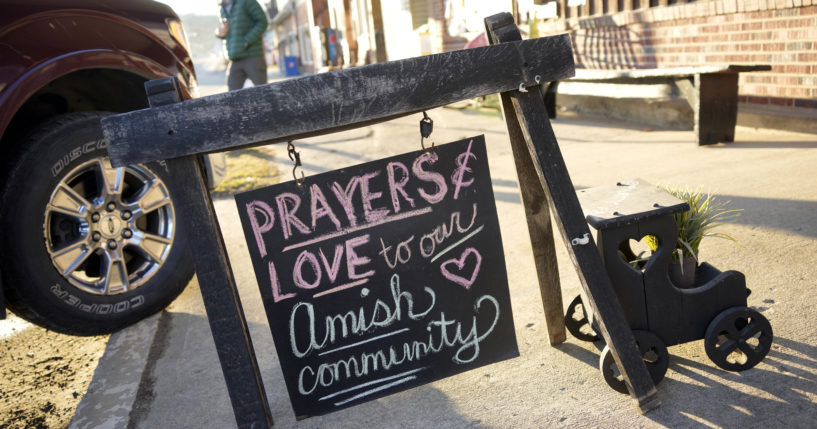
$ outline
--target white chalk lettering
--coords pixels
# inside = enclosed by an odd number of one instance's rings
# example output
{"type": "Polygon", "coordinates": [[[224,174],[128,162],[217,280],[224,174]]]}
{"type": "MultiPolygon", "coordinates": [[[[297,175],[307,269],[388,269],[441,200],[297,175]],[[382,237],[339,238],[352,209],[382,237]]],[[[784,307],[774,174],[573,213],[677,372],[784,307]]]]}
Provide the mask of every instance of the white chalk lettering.
{"type": "MultiPolygon", "coordinates": [[[[489,295],[483,295],[477,299],[474,306],[476,313],[472,318],[470,327],[464,327],[463,322],[451,319],[447,319],[444,312],[440,312],[439,317],[427,323],[428,338],[424,341],[409,340],[371,352],[362,352],[343,359],[319,364],[316,369],[306,364],[300,371],[298,377],[298,391],[303,395],[312,394],[318,387],[329,388],[336,382],[367,377],[380,371],[387,371],[395,367],[419,361],[425,357],[449,349],[455,349],[452,361],[457,364],[471,363],[479,357],[480,343],[490,336],[495,328],[500,316],[499,303],[495,298],[489,295]],[[477,318],[485,303],[492,305],[493,317],[489,327],[480,329],[477,318]]],[[[400,374],[375,381],[371,381],[352,388],[326,395],[320,399],[330,398],[340,394],[379,382],[401,377],[400,374]]]]}
{"type": "Polygon", "coordinates": [[[407,263],[411,258],[411,250],[409,246],[410,243],[414,238],[413,234],[412,236],[398,244],[393,259],[389,258],[388,253],[392,247],[386,245],[382,238],[380,240],[382,250],[378,254],[382,255],[387,265],[392,269],[396,268],[398,261],[401,265],[407,263]]]}
{"type": "Polygon", "coordinates": [[[301,358],[314,351],[319,351],[343,338],[368,332],[377,327],[386,327],[403,319],[404,315],[412,320],[419,320],[426,316],[433,308],[436,302],[436,293],[430,288],[425,286],[424,290],[430,298],[430,303],[426,309],[416,314],[414,307],[414,297],[410,292],[401,290],[400,285],[399,275],[393,273],[390,283],[391,296],[393,307],[377,298],[374,304],[370,314],[367,318],[366,310],[362,305],[357,311],[351,310],[342,314],[328,315],[324,317],[324,325],[323,338],[319,340],[318,325],[313,304],[308,302],[299,302],[291,309],[289,325],[291,352],[297,357],[301,358]],[[303,347],[298,344],[298,338],[307,338],[307,344],[303,347]],[[406,308],[405,314],[402,307],[406,308]],[[305,334],[300,330],[306,330],[305,334]]]}

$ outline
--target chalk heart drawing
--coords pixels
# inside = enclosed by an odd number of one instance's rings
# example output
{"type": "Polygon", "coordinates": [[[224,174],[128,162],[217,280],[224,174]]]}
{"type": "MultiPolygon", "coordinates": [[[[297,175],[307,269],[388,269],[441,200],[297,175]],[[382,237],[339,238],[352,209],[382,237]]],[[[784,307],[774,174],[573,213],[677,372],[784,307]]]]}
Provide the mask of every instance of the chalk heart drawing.
{"type": "Polygon", "coordinates": [[[460,257],[448,260],[442,263],[440,267],[442,275],[447,279],[462,286],[468,291],[476,279],[480,269],[482,260],[482,256],[476,249],[469,247],[464,250],[460,257]],[[463,269],[466,265],[467,261],[472,254],[476,261],[474,265],[473,271],[468,277],[467,273],[463,273],[463,269]]]}

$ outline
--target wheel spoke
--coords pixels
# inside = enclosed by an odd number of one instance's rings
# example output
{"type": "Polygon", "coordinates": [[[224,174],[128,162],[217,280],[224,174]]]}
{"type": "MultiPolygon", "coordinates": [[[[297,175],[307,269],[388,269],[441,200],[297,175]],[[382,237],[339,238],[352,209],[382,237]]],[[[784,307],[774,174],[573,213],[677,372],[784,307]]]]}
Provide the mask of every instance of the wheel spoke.
{"type": "Polygon", "coordinates": [[[739,347],[739,342],[731,338],[720,345],[716,347],[716,352],[724,358],[724,359],[737,348],[739,347]]]}
{"type": "Polygon", "coordinates": [[[760,325],[755,323],[751,323],[741,331],[741,340],[738,346],[748,357],[755,356],[763,352],[764,345],[761,339],[763,335],[762,329],[760,325]],[[757,344],[755,347],[747,342],[753,338],[757,338],[757,344]]]}
{"type": "Polygon", "coordinates": [[[740,336],[740,332],[736,326],[735,327],[735,322],[733,319],[732,321],[726,325],[724,331],[728,334],[728,338],[731,339],[741,338],[740,336]]]}
{"type": "Polygon", "coordinates": [[[104,283],[102,293],[105,295],[115,294],[125,292],[129,289],[129,285],[128,274],[125,261],[120,252],[110,250],[105,252],[107,256],[105,259],[106,262],[104,276],[104,283]]]}
{"type": "Polygon", "coordinates": [[[588,319],[582,313],[576,314],[574,313],[572,317],[572,318],[576,323],[581,325],[589,323],[588,319]]]}
{"type": "Polygon", "coordinates": [[[60,183],[57,187],[49,202],[48,211],[57,212],[80,219],[85,219],[89,214],[89,208],[93,206],[89,201],[75,191],[64,183],[60,183]]]}
{"type": "Polygon", "coordinates": [[[742,340],[747,340],[758,335],[758,334],[762,334],[762,329],[760,325],[756,323],[752,322],[742,329],[739,334],[739,338],[744,339],[742,340]]]}
{"type": "Polygon", "coordinates": [[[54,264],[63,276],[69,277],[88,257],[92,253],[90,247],[84,242],[77,242],[51,255],[54,264]]]}
{"type": "Polygon", "coordinates": [[[136,232],[133,236],[130,242],[135,245],[139,252],[156,263],[162,263],[168,249],[173,242],[169,239],[158,235],[142,232],[136,232]]]}
{"type": "Polygon", "coordinates": [[[102,197],[109,201],[111,196],[117,196],[121,195],[123,188],[125,173],[125,167],[113,168],[108,158],[100,158],[98,163],[99,167],[100,178],[102,182],[102,197]]]}
{"type": "Polygon", "coordinates": [[[760,354],[758,348],[751,346],[745,342],[741,341],[738,345],[739,350],[746,355],[747,359],[752,360],[756,358],[760,354]]]}
{"type": "Polygon", "coordinates": [[[138,205],[140,213],[148,213],[170,203],[171,201],[170,196],[162,182],[158,180],[152,180],[142,194],[141,192],[138,201],[138,205]]]}

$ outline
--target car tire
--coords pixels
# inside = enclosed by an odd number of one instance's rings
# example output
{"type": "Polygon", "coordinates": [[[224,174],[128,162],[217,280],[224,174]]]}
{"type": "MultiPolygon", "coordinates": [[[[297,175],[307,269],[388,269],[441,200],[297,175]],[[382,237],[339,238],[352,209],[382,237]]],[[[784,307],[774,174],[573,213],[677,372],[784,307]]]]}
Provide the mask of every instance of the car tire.
{"type": "Polygon", "coordinates": [[[21,141],[22,150],[0,195],[0,247],[4,292],[9,309],[25,319],[49,329],[67,334],[92,335],[109,333],[138,321],[163,309],[181,292],[192,277],[193,271],[184,224],[178,221],[167,180],[168,174],[164,162],[118,168],[111,167],[99,121],[108,114],[101,112],[84,112],[60,115],[39,126],[37,130],[21,141]]]}

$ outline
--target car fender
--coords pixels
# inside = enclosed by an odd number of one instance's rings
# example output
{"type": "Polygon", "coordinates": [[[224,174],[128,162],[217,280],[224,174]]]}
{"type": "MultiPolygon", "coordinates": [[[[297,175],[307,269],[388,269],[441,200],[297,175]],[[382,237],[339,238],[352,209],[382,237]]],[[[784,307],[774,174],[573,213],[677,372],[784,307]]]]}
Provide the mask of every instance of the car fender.
{"type": "MultiPolygon", "coordinates": [[[[56,79],[76,70],[106,68],[128,71],[147,79],[174,76],[179,78],[186,99],[191,97],[197,91],[192,61],[187,50],[172,37],[167,27],[151,30],[125,17],[104,11],[83,9],[58,9],[45,11],[17,18],[10,16],[11,22],[4,23],[0,29],[0,51],[5,63],[0,70],[0,136],[4,133],[11,119],[23,103],[37,91],[56,79]]],[[[168,7],[165,20],[172,19],[174,15],[168,7]]],[[[15,9],[9,9],[11,16],[15,9]]]]}
{"type": "Polygon", "coordinates": [[[39,64],[27,72],[14,82],[7,86],[0,97],[0,135],[4,132],[8,124],[22,104],[37,91],[51,82],[72,72],[85,69],[113,69],[131,72],[147,80],[164,77],[176,74],[183,83],[182,88],[183,98],[193,98],[196,85],[195,79],[192,75],[185,77],[166,68],[150,59],[130,52],[106,50],[87,50],[64,55],[39,64]]]}

